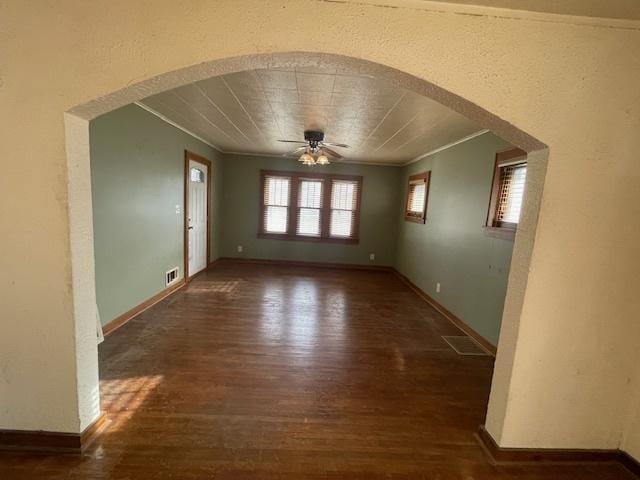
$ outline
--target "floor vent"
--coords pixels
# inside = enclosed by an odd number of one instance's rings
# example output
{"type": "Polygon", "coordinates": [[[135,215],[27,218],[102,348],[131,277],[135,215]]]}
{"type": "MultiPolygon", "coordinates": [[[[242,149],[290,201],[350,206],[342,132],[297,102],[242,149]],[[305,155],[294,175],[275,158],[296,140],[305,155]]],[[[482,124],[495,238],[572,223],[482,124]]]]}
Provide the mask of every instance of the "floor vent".
{"type": "Polygon", "coordinates": [[[468,336],[441,336],[458,355],[484,356],[489,356],[489,354],[472,338],[468,336]]]}
{"type": "Polygon", "coordinates": [[[169,286],[177,281],[179,276],[179,267],[176,267],[166,272],[166,286],[169,286]]]}

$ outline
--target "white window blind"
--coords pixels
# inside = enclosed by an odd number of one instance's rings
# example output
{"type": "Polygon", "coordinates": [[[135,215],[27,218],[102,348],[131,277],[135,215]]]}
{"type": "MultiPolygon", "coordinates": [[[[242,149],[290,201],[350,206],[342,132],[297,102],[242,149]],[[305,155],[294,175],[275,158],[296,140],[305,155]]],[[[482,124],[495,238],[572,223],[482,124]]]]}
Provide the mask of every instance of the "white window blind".
{"type": "Polygon", "coordinates": [[[416,213],[422,215],[424,210],[426,190],[426,184],[423,180],[419,183],[414,183],[409,186],[410,190],[409,194],[408,209],[409,212],[416,213]]]}
{"type": "Polygon", "coordinates": [[[501,167],[500,178],[500,184],[496,217],[497,222],[517,224],[519,222],[526,177],[526,163],[517,164],[501,167]]]}
{"type": "Polygon", "coordinates": [[[287,233],[290,181],[289,177],[266,176],[264,190],[264,214],[263,223],[265,232],[272,233],[287,233]]]}
{"type": "Polygon", "coordinates": [[[321,222],[320,224],[322,202],[323,184],[323,180],[307,179],[301,179],[299,185],[298,211],[297,226],[297,234],[307,236],[319,236],[321,232],[321,222]]]}
{"type": "Polygon", "coordinates": [[[330,237],[339,237],[350,238],[354,236],[354,226],[356,218],[356,214],[358,191],[358,183],[354,181],[334,180],[332,183],[331,206],[330,227],[330,237]]]}

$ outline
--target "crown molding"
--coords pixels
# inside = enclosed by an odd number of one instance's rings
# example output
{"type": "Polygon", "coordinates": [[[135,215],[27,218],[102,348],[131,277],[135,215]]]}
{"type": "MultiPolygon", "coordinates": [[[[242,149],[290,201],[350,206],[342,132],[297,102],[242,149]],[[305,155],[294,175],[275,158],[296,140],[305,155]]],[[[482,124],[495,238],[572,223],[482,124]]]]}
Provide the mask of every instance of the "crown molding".
{"type": "Polygon", "coordinates": [[[184,127],[178,124],[170,119],[159,112],[141,102],[138,101],[133,104],[157,117],[165,122],[189,135],[211,147],[221,153],[225,153],[222,149],[184,127]]]}
{"type": "MultiPolygon", "coordinates": [[[[374,166],[395,167],[401,167],[404,165],[401,163],[375,162],[367,161],[349,160],[343,158],[338,160],[332,160],[330,164],[353,164],[374,166]]],[[[287,155],[264,153],[246,152],[230,151],[222,152],[226,155],[247,156],[257,157],[276,158],[287,158],[287,155]]],[[[288,157],[292,159],[294,157],[288,157]]]]}
{"type": "Polygon", "coordinates": [[[455,141],[437,148],[426,153],[422,154],[403,164],[400,166],[406,166],[414,163],[420,160],[440,152],[467,141],[490,132],[491,131],[487,129],[483,129],[461,138],[455,141]]]}

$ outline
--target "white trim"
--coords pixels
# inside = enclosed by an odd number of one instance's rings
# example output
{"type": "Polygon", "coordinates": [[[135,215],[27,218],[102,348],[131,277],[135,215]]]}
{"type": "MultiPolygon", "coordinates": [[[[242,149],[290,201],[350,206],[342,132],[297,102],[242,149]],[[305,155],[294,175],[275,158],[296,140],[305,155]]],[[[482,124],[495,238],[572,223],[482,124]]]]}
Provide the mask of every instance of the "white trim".
{"type": "Polygon", "coordinates": [[[334,163],[338,164],[342,163],[347,164],[357,164],[374,166],[395,167],[401,167],[404,165],[400,163],[391,163],[373,162],[339,159],[341,160],[334,160],[330,163],[334,163]]]}
{"type": "Polygon", "coordinates": [[[176,123],[170,119],[159,112],[141,102],[137,101],[133,103],[139,107],[178,129],[213,148],[221,153],[225,153],[224,151],[215,145],[196,134],[176,123]]]}
{"type": "MultiPolygon", "coordinates": [[[[253,152],[248,152],[228,151],[224,151],[223,153],[228,155],[249,156],[265,157],[274,158],[287,158],[286,154],[261,153],[253,152]]],[[[293,158],[295,157],[291,157],[289,158],[293,158]]]]}
{"type": "Polygon", "coordinates": [[[491,131],[487,129],[484,129],[466,136],[460,139],[435,149],[421,155],[399,166],[406,166],[414,163],[422,159],[435,154],[462,143],[487,133],[491,131]]]}

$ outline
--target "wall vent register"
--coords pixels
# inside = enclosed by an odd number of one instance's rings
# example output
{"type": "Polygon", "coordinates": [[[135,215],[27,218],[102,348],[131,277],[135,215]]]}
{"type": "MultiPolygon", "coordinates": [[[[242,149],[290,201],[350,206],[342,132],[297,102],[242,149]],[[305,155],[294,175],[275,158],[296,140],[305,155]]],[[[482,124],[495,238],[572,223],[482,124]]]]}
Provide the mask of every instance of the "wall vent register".
{"type": "Polygon", "coordinates": [[[179,278],[179,267],[176,267],[166,272],[165,281],[165,286],[169,286],[175,283],[179,278]]]}

